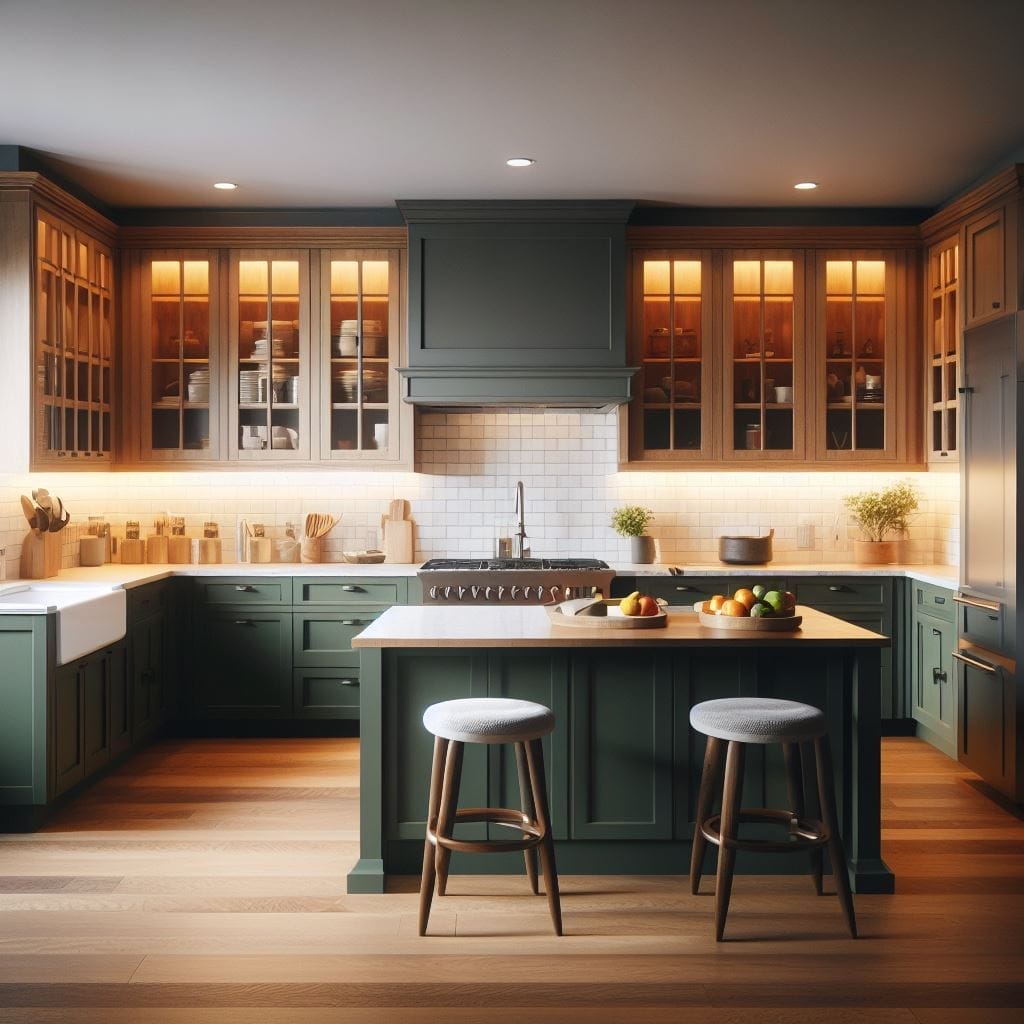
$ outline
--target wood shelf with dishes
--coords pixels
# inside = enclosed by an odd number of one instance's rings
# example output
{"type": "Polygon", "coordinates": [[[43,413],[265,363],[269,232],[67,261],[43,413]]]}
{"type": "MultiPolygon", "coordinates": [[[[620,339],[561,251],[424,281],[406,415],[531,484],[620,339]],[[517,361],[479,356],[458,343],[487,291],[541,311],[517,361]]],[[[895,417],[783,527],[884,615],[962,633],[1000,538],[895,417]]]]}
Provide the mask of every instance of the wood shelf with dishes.
{"type": "Polygon", "coordinates": [[[32,467],[105,466],[111,463],[113,435],[114,338],[114,277],[111,248],[71,221],[37,206],[34,224],[34,354],[32,467]]]}
{"type": "Polygon", "coordinates": [[[957,236],[951,236],[929,247],[926,268],[926,380],[928,420],[926,426],[928,462],[942,463],[958,461],[958,389],[960,382],[960,249],[957,236]]]}

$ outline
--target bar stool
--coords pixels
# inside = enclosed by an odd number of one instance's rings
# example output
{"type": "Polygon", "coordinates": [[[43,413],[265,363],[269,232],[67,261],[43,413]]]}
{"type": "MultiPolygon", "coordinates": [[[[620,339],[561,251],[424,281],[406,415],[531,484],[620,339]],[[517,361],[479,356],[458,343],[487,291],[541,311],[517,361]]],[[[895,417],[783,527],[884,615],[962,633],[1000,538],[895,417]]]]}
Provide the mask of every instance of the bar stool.
{"type": "Polygon", "coordinates": [[[844,850],[836,817],[832,760],[823,711],[807,704],[768,698],[730,698],[701,702],[690,711],[690,726],[708,737],[699,795],[690,869],[691,893],[697,895],[708,841],[719,847],[716,881],[715,926],[717,941],[722,941],[728,911],[736,853],[738,849],[766,852],[811,851],[812,873],[817,893],[822,894],[822,848],[827,845],[837,892],[851,938],[858,936],[844,850]],[[790,809],[740,809],[745,752],[747,744],[782,744],[790,809]],[[805,819],[801,743],[813,741],[821,820],[805,819]],[[778,841],[738,838],[738,825],[743,822],[771,823],[788,828],[787,839],[778,841]],[[725,775],[720,815],[709,816],[724,751],[725,775]]]}
{"type": "Polygon", "coordinates": [[[419,904],[419,935],[425,935],[436,881],[438,895],[445,896],[451,852],[484,853],[523,851],[532,893],[539,894],[536,852],[540,855],[551,918],[557,935],[563,934],[558,883],[548,807],[541,738],[553,732],[556,717],[549,708],[533,702],[502,698],[471,698],[446,701],[429,706],[422,717],[425,728],[435,736],[419,904]],[[498,808],[457,808],[463,751],[465,743],[499,744],[514,743],[521,797],[521,810],[498,808]],[[521,838],[506,840],[460,840],[453,837],[454,826],[459,822],[486,822],[508,827],[521,834],[521,838]]]}

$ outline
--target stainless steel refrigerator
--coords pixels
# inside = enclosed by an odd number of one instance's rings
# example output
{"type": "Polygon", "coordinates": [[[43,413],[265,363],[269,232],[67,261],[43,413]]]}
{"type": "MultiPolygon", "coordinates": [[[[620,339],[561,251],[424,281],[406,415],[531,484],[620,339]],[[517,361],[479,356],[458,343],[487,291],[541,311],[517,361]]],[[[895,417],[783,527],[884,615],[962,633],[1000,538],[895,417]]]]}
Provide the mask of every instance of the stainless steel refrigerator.
{"type": "Polygon", "coordinates": [[[964,332],[961,398],[961,503],[960,584],[957,601],[957,649],[953,654],[957,668],[959,759],[1012,801],[1024,803],[1024,687],[1018,667],[1016,641],[1021,632],[1021,607],[1017,598],[1020,558],[1017,491],[1024,440],[1024,313],[1016,313],[964,332]]]}

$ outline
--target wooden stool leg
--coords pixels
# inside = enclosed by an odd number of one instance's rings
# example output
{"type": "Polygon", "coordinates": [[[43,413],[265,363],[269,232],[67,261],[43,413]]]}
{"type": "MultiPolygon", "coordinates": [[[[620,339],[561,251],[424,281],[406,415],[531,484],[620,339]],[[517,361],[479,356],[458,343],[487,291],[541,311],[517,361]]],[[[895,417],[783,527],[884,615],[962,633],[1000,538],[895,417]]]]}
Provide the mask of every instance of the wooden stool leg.
{"type": "Polygon", "coordinates": [[[532,787],[537,823],[545,835],[539,847],[540,858],[545,880],[545,885],[550,913],[556,935],[561,936],[563,932],[560,904],[560,896],[547,798],[542,742],[538,739],[529,741],[526,750],[527,761],[532,787]]]}
{"type": "Polygon", "coordinates": [[[690,868],[690,885],[692,894],[697,895],[702,876],[703,862],[708,843],[701,830],[704,821],[709,818],[721,764],[721,756],[725,746],[724,741],[715,737],[707,737],[707,741],[696,812],[690,868]]]}
{"type": "Polygon", "coordinates": [[[740,811],[745,757],[745,745],[739,742],[729,741],[727,750],[720,830],[721,843],[718,856],[715,902],[715,919],[716,941],[722,941],[731,892],[736,853],[736,848],[726,845],[726,839],[736,839],[738,831],[738,816],[740,811]]]}
{"type": "MultiPolygon", "coordinates": [[[[425,839],[420,891],[418,926],[419,936],[425,936],[433,896],[436,874],[434,845],[429,837],[425,839]]],[[[448,741],[440,736],[435,738],[428,804],[427,819],[427,827],[428,837],[432,825],[436,826],[440,806],[446,753],[448,741]]]]}
{"type": "MultiPolygon", "coordinates": [[[[526,757],[525,744],[518,742],[514,744],[520,792],[521,807],[525,815],[532,821],[536,821],[536,813],[533,800],[526,757]]],[[[536,848],[524,850],[525,867],[531,890],[534,895],[539,895],[537,857],[536,848]]],[[[528,838],[525,832],[522,837],[528,838]]]]}
{"type": "Polygon", "coordinates": [[[850,887],[846,856],[839,830],[836,811],[833,769],[828,735],[815,739],[816,767],[820,802],[823,822],[830,835],[828,847],[837,893],[851,937],[856,938],[857,932],[854,908],[850,887]]]}
{"type": "MultiPolygon", "coordinates": [[[[795,818],[803,818],[806,812],[804,790],[802,749],[799,743],[784,743],[782,744],[790,809],[795,818]]],[[[810,850],[811,869],[812,877],[817,894],[822,895],[822,854],[821,847],[810,850]]]]}
{"type": "MultiPolygon", "coordinates": [[[[436,833],[438,837],[451,838],[458,801],[464,743],[457,741],[450,741],[448,745],[437,829],[436,833]]],[[[437,893],[441,896],[445,896],[451,856],[451,852],[438,843],[435,853],[435,863],[437,878],[437,893]]]]}

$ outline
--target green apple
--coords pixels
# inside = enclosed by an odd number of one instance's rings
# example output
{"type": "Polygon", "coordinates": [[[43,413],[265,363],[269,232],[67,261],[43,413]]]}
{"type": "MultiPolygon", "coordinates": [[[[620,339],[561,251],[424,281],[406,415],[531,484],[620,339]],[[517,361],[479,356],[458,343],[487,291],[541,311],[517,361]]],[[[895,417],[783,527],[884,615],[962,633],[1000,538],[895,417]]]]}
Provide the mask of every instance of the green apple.
{"type": "Polygon", "coordinates": [[[784,594],[776,590],[772,590],[767,592],[762,600],[776,612],[781,611],[784,607],[784,594]]]}
{"type": "Polygon", "coordinates": [[[750,617],[754,618],[771,617],[774,613],[773,607],[762,601],[754,605],[750,611],[750,617]]]}
{"type": "Polygon", "coordinates": [[[761,601],[764,597],[767,589],[762,585],[758,584],[752,587],[752,592],[757,599],[761,601]]]}

